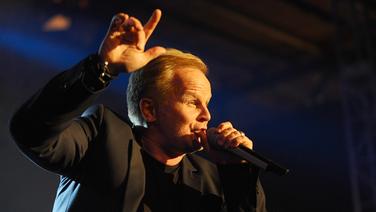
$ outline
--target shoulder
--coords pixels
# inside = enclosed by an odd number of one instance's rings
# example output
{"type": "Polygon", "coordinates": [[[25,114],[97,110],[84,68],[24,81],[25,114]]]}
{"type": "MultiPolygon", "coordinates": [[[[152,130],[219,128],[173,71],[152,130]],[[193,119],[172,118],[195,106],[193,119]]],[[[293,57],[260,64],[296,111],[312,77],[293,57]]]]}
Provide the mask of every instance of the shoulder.
{"type": "Polygon", "coordinates": [[[82,113],[81,117],[90,117],[97,118],[102,120],[107,119],[112,119],[115,121],[123,122],[127,124],[131,127],[134,125],[132,123],[127,116],[123,116],[110,108],[102,104],[96,104],[98,105],[93,105],[91,106],[82,113]]]}
{"type": "Polygon", "coordinates": [[[96,122],[96,124],[104,128],[106,128],[106,130],[110,130],[114,131],[118,130],[122,132],[127,132],[131,134],[132,132],[133,125],[132,123],[127,116],[123,116],[106,106],[102,104],[99,104],[91,106],[82,113],[81,118],[81,119],[96,122]]]}

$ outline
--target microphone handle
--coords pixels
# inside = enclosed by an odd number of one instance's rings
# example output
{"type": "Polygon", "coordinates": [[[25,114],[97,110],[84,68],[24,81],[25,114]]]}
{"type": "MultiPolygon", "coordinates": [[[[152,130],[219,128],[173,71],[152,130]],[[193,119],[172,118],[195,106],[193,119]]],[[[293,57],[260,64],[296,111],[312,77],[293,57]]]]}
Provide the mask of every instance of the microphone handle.
{"type": "Polygon", "coordinates": [[[240,146],[236,148],[230,148],[226,150],[246,160],[256,166],[266,171],[270,171],[275,173],[281,176],[288,174],[290,170],[281,166],[270,160],[250,149],[243,146],[240,146]]]}

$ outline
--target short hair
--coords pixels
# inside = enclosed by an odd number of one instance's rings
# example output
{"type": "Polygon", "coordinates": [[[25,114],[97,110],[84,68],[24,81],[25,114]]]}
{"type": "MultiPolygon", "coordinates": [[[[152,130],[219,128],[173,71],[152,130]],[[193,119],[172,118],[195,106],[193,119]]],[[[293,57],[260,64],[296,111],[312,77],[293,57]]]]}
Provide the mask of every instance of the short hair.
{"type": "Polygon", "coordinates": [[[146,122],[143,117],[139,105],[141,99],[146,97],[158,102],[162,101],[169,93],[173,86],[171,82],[174,76],[175,71],[182,68],[195,68],[201,71],[206,75],[208,71],[205,63],[198,57],[192,54],[183,52],[176,49],[167,49],[165,53],[152,60],[142,68],[130,74],[127,90],[127,99],[128,115],[131,121],[135,125],[141,125],[146,126],[146,122]]]}

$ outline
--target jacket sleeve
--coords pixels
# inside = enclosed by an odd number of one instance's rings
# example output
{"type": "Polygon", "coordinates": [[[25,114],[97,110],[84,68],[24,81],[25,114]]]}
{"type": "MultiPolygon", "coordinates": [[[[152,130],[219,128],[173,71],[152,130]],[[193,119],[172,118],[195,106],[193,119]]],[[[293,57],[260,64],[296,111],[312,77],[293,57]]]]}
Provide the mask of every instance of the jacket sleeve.
{"type": "Polygon", "coordinates": [[[33,96],[16,111],[10,122],[10,131],[19,148],[35,163],[46,169],[63,175],[78,176],[79,167],[92,140],[97,136],[101,123],[101,112],[100,108],[90,109],[81,117],[80,116],[93,102],[103,89],[90,89],[83,81],[88,78],[88,73],[92,70],[88,70],[87,65],[88,59],[87,58],[71,69],[61,73],[48,82],[44,87],[33,96]]]}
{"type": "Polygon", "coordinates": [[[235,165],[218,165],[218,169],[224,193],[226,203],[226,207],[228,212],[266,212],[265,195],[259,179],[259,170],[256,168],[248,164],[237,164],[235,165]]]}

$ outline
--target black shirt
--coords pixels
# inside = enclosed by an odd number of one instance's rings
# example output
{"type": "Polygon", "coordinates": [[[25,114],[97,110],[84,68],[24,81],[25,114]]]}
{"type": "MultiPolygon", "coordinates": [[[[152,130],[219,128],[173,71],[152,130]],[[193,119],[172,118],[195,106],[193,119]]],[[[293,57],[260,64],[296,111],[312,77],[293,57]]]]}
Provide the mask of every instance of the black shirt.
{"type": "Polygon", "coordinates": [[[181,179],[181,167],[180,163],[174,166],[168,166],[161,163],[152,157],[146,152],[142,151],[142,155],[145,165],[146,175],[145,192],[141,211],[148,212],[154,212],[158,211],[169,212],[181,211],[182,192],[181,179]]]}

